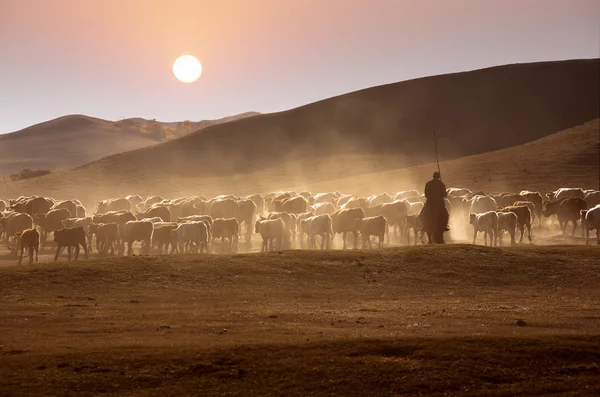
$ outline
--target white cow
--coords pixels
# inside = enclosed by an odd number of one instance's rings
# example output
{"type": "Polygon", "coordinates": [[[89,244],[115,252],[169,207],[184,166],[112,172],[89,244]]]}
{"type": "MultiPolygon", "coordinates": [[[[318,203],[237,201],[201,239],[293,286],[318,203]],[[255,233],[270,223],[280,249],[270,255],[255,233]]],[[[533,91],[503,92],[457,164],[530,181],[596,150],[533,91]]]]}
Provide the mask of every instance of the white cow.
{"type": "Polygon", "coordinates": [[[597,244],[600,245],[600,204],[588,210],[581,210],[583,230],[585,230],[586,238],[586,244],[589,244],[589,238],[590,230],[596,230],[597,244]]]}
{"type": "Polygon", "coordinates": [[[484,243],[487,247],[487,240],[489,235],[490,246],[495,244],[494,238],[497,233],[498,227],[498,214],[494,211],[490,211],[482,213],[470,213],[470,223],[473,227],[474,235],[473,240],[473,244],[475,244],[476,238],[479,231],[484,232],[484,243]]]}

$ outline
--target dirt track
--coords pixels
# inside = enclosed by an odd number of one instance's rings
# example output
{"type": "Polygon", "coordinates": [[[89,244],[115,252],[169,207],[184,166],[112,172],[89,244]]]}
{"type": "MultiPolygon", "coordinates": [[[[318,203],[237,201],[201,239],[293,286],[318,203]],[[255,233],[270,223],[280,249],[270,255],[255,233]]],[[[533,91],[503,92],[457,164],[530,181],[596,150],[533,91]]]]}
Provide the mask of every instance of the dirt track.
{"type": "Polygon", "coordinates": [[[575,392],[584,395],[598,395],[600,355],[600,251],[595,247],[525,247],[497,249],[459,245],[455,246],[388,249],[381,252],[317,252],[293,251],[280,253],[146,258],[140,257],[15,267],[0,269],[0,317],[0,395],[83,395],[105,393],[112,395],[222,395],[358,395],[479,394],[575,392]],[[522,327],[516,326],[519,319],[527,323],[522,327]]]}

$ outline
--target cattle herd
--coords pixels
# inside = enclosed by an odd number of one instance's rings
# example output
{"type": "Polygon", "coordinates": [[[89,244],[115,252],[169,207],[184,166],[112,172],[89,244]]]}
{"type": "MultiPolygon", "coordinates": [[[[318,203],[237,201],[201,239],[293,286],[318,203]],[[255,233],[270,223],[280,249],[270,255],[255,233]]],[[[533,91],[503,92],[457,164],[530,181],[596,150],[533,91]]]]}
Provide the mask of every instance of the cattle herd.
{"type": "MultiPolygon", "coordinates": [[[[86,258],[94,248],[100,255],[133,255],[133,243],[141,243],[140,254],[212,253],[214,240],[220,241],[218,252],[237,252],[240,238],[249,245],[253,232],[262,238],[261,252],[293,248],[330,249],[336,235],[341,234],[341,248],[347,248],[347,237],[351,236],[353,248],[371,246],[374,237],[379,248],[392,241],[402,244],[414,244],[424,240],[420,213],[426,198],[413,189],[391,195],[383,193],[368,197],[332,192],[313,194],[309,192],[274,192],[264,195],[256,194],[245,197],[222,195],[209,199],[203,196],[192,196],[169,200],[158,196],[143,198],[139,195],[99,201],[91,213],[78,199],[58,200],[48,197],[32,196],[0,201],[0,237],[12,254],[22,259],[24,251],[28,250],[30,261],[38,257],[38,249],[47,245],[48,235],[52,232],[56,249],[55,261],[66,246],[70,261],[73,254],[76,260],[82,247],[86,258]]],[[[600,245],[600,191],[575,188],[562,188],[544,195],[538,192],[525,191],[492,195],[463,188],[448,188],[445,203],[450,215],[451,233],[471,230],[474,244],[480,231],[484,236],[484,245],[502,245],[504,232],[509,235],[512,244],[516,244],[517,229],[522,243],[525,233],[532,242],[531,225],[558,221],[563,234],[567,233],[567,225],[571,223],[573,236],[580,221],[588,244],[590,231],[595,229],[597,241],[600,245]]]]}

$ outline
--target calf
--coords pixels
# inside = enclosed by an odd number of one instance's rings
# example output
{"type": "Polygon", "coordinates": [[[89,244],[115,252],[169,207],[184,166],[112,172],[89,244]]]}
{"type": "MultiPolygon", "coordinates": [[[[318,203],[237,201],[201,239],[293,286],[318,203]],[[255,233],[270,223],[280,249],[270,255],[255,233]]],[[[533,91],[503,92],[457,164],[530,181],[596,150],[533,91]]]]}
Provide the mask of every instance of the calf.
{"type": "Polygon", "coordinates": [[[71,249],[75,248],[75,259],[77,261],[80,250],[80,245],[83,247],[86,260],[88,257],[88,250],[86,242],[86,236],[84,228],[80,226],[76,227],[66,228],[54,231],[54,241],[57,246],[57,248],[54,261],[57,261],[59,255],[65,246],[67,248],[69,260],[71,262],[71,249]]]}
{"type": "Polygon", "coordinates": [[[494,211],[487,211],[489,212],[480,213],[476,214],[472,213],[469,214],[470,223],[473,227],[474,234],[473,241],[474,245],[479,231],[484,232],[484,243],[487,247],[487,241],[489,237],[490,246],[494,245],[494,237],[497,232],[498,228],[498,214],[494,211]]]}
{"type": "Polygon", "coordinates": [[[33,261],[33,256],[35,251],[35,258],[36,262],[39,262],[38,257],[38,253],[40,240],[40,236],[37,230],[35,228],[31,229],[27,229],[17,234],[19,241],[18,248],[20,248],[20,258],[17,265],[20,265],[22,261],[23,257],[24,249],[27,248],[29,253],[29,263],[31,264],[33,261]]]}
{"type": "Polygon", "coordinates": [[[381,215],[376,216],[356,219],[354,220],[356,227],[360,234],[363,240],[362,248],[365,249],[367,241],[371,250],[372,248],[370,237],[375,236],[379,238],[378,248],[383,248],[384,241],[387,228],[387,221],[385,217],[381,215]]]}
{"type": "Polygon", "coordinates": [[[530,243],[532,242],[531,231],[531,212],[528,206],[524,205],[513,205],[500,209],[499,212],[510,212],[514,213],[517,217],[517,223],[520,233],[521,233],[519,243],[522,243],[523,240],[525,227],[527,228],[528,234],[528,239],[530,243]]]}
{"type": "MultiPolygon", "coordinates": [[[[496,236],[496,240],[499,241],[499,245],[503,247],[503,235],[504,231],[508,232],[511,238],[511,246],[516,244],[515,238],[515,234],[518,221],[517,215],[513,212],[498,212],[498,232],[496,236]]],[[[497,241],[495,245],[498,245],[497,241]]]]}

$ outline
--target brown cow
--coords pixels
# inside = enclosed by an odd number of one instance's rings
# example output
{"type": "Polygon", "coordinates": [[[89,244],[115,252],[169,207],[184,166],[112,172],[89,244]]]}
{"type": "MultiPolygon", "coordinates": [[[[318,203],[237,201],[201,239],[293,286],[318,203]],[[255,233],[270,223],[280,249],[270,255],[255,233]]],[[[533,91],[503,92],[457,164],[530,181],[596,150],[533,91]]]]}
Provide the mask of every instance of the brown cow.
{"type": "Polygon", "coordinates": [[[18,249],[19,247],[21,251],[20,254],[20,258],[17,264],[21,264],[23,257],[24,249],[27,248],[29,252],[30,264],[33,262],[34,251],[35,253],[35,261],[39,263],[38,254],[40,239],[40,235],[36,229],[27,229],[22,232],[17,234],[19,241],[18,249]]]}
{"type": "Polygon", "coordinates": [[[55,262],[57,260],[60,253],[64,247],[67,247],[69,261],[71,261],[71,249],[75,248],[75,259],[77,261],[80,250],[80,245],[83,246],[86,260],[88,257],[88,251],[86,243],[86,235],[83,227],[79,226],[79,227],[59,229],[54,232],[54,240],[57,246],[57,248],[54,260],[55,262]]]}
{"type": "Polygon", "coordinates": [[[544,216],[549,217],[553,215],[557,215],[563,235],[566,234],[566,229],[569,221],[573,223],[572,235],[574,236],[577,225],[577,221],[580,220],[581,214],[581,210],[587,210],[587,203],[584,199],[577,197],[570,197],[559,201],[548,201],[546,204],[546,208],[544,212],[544,216]]]}

